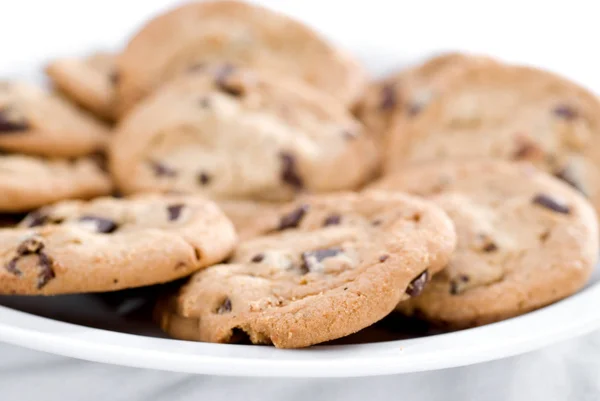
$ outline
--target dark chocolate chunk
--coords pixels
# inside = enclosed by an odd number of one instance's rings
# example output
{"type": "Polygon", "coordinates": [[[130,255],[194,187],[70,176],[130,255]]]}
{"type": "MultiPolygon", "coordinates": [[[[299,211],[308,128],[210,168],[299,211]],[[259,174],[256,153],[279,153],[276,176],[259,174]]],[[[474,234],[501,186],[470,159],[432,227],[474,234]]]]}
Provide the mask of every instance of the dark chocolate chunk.
{"type": "Polygon", "coordinates": [[[554,173],[554,176],[562,180],[581,193],[587,196],[587,194],[582,185],[577,179],[575,174],[572,169],[567,166],[560,170],[554,173]]]}
{"type": "Polygon", "coordinates": [[[341,222],[341,216],[338,214],[331,214],[323,221],[323,225],[324,227],[334,225],[339,225],[341,222]]]}
{"type": "Polygon", "coordinates": [[[40,237],[30,237],[20,244],[16,251],[16,256],[11,259],[5,266],[6,270],[17,276],[21,276],[22,272],[17,268],[17,263],[20,258],[27,255],[38,255],[38,266],[40,270],[38,277],[38,281],[37,288],[40,289],[44,287],[49,281],[55,277],[55,273],[53,269],[53,260],[43,251],[44,245],[40,237]]]}
{"type": "Polygon", "coordinates": [[[380,110],[384,111],[388,111],[392,109],[396,106],[397,102],[397,97],[395,88],[393,84],[387,84],[382,87],[381,92],[381,98],[379,106],[380,110]]]}
{"type": "Polygon", "coordinates": [[[251,260],[251,262],[255,263],[259,263],[263,261],[264,259],[264,255],[263,253],[259,253],[259,254],[254,255],[251,260]]]}
{"type": "Polygon", "coordinates": [[[429,276],[428,270],[423,271],[423,272],[410,282],[405,292],[411,297],[417,296],[421,294],[428,280],[429,276]]]}
{"type": "Polygon", "coordinates": [[[39,257],[38,264],[40,271],[38,275],[38,279],[37,288],[41,289],[50,281],[56,277],[55,273],[53,269],[53,260],[45,253],[40,251],[38,257],[39,257]]]}
{"type": "Polygon", "coordinates": [[[312,270],[315,266],[317,264],[327,258],[336,256],[342,252],[342,249],[338,247],[322,249],[312,251],[308,251],[302,252],[301,257],[303,263],[301,268],[303,272],[308,272],[312,270]]]}
{"type": "Polygon", "coordinates": [[[153,171],[155,176],[158,177],[175,177],[178,173],[173,169],[167,166],[162,163],[155,161],[149,161],[148,163],[151,168],[153,171]]]}
{"type": "Polygon", "coordinates": [[[303,181],[297,172],[296,159],[291,153],[285,152],[281,152],[279,156],[282,164],[281,177],[282,180],[297,190],[303,189],[303,181]]]}
{"type": "Polygon", "coordinates": [[[570,214],[570,208],[566,205],[565,205],[554,199],[548,195],[541,193],[537,195],[532,199],[532,203],[536,204],[543,207],[558,213],[565,214],[570,214]]]}
{"type": "Polygon", "coordinates": [[[232,308],[231,300],[229,298],[225,298],[221,305],[217,308],[216,313],[219,314],[223,314],[231,312],[232,308]]]}
{"type": "Polygon", "coordinates": [[[86,215],[79,218],[79,222],[90,222],[94,223],[96,228],[96,232],[106,234],[113,233],[119,226],[112,220],[97,216],[90,215],[86,215]]]}
{"type": "Polygon", "coordinates": [[[303,204],[296,209],[285,215],[281,217],[279,225],[277,230],[283,230],[291,228],[296,228],[298,226],[308,210],[309,210],[310,206],[306,204],[303,204]]]}
{"type": "Polygon", "coordinates": [[[562,104],[557,106],[553,109],[553,113],[557,116],[562,118],[566,120],[572,120],[578,117],[578,115],[577,111],[573,108],[571,106],[562,104]]]}
{"type": "Polygon", "coordinates": [[[25,119],[16,120],[10,118],[8,111],[4,109],[4,110],[0,109],[0,134],[16,133],[28,130],[29,129],[29,125],[25,119]]]}
{"type": "Polygon", "coordinates": [[[489,242],[485,244],[482,249],[484,252],[489,253],[497,251],[498,249],[497,245],[493,242],[489,242]]]}
{"type": "Polygon", "coordinates": [[[379,262],[383,263],[384,262],[389,258],[389,255],[385,254],[379,257],[379,262]]]}
{"type": "Polygon", "coordinates": [[[167,207],[168,217],[169,221],[173,221],[178,219],[180,216],[181,212],[185,205],[180,203],[181,204],[176,204],[170,205],[167,207]]]}
{"type": "Polygon", "coordinates": [[[28,215],[27,215],[25,219],[27,222],[27,227],[33,227],[42,226],[48,223],[50,218],[39,210],[35,210],[37,211],[32,212],[28,215]]]}
{"type": "Polygon", "coordinates": [[[211,176],[208,174],[204,172],[202,172],[198,174],[197,179],[200,184],[204,186],[209,184],[211,180],[211,176]]]}
{"type": "Polygon", "coordinates": [[[44,244],[40,238],[36,236],[25,239],[19,246],[16,251],[17,255],[20,256],[37,253],[44,248],[44,244]]]}
{"type": "Polygon", "coordinates": [[[235,69],[232,65],[226,64],[220,68],[217,72],[215,76],[215,82],[218,88],[222,91],[232,96],[237,97],[241,96],[244,92],[242,86],[233,84],[228,80],[235,69]]]}

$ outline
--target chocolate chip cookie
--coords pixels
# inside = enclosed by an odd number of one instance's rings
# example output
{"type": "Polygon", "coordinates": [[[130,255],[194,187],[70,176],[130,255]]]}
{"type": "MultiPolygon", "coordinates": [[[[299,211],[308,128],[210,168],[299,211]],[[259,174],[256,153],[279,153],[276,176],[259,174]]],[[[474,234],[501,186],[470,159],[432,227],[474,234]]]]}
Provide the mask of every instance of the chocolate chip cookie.
{"type": "Polygon", "coordinates": [[[118,61],[119,80],[118,85],[118,98],[121,115],[162,83],[179,74],[207,63],[225,62],[267,71],[269,75],[278,74],[294,77],[332,96],[345,105],[354,104],[366,84],[366,75],[361,66],[347,55],[335,48],[310,29],[299,22],[281,14],[258,6],[236,1],[214,1],[210,2],[193,2],[174,9],[148,22],[131,40],[118,61]]]}
{"type": "Polygon", "coordinates": [[[452,328],[464,328],[488,323],[522,314],[559,300],[579,290],[587,281],[598,258],[598,229],[594,209],[579,193],[563,182],[526,164],[513,164],[503,161],[447,161],[422,164],[406,168],[373,185],[373,189],[404,191],[426,197],[444,209],[456,225],[458,246],[447,268],[435,276],[420,296],[399,304],[399,310],[422,317],[437,324],[452,328]]]}
{"type": "Polygon", "coordinates": [[[415,296],[422,291],[429,277],[445,266],[455,245],[455,232],[448,217],[431,203],[407,195],[372,192],[368,194],[339,194],[309,197],[284,207],[271,233],[241,243],[228,263],[214,266],[196,274],[175,294],[158,304],[156,314],[164,331],[177,338],[213,342],[236,342],[248,338],[252,343],[272,344],[280,348],[295,348],[308,346],[348,335],[372,324],[390,313],[400,300],[415,296]]]}
{"type": "Polygon", "coordinates": [[[595,96],[577,85],[551,73],[532,68],[497,64],[471,68],[468,73],[454,80],[450,86],[425,109],[411,120],[403,120],[396,126],[387,150],[386,170],[390,172],[400,169],[411,163],[444,159],[461,159],[477,157],[527,161],[565,181],[589,197],[596,207],[600,210],[600,104],[595,96]]]}
{"type": "Polygon", "coordinates": [[[467,72],[471,67],[495,63],[492,59],[480,56],[457,53],[445,53],[429,59],[423,63],[408,69],[397,72],[371,84],[361,100],[357,108],[357,115],[371,133],[380,139],[381,143],[385,146],[388,131],[394,119],[405,118],[409,119],[416,115],[434,98],[443,93],[446,88],[454,79],[467,72]]]}
{"type": "Polygon", "coordinates": [[[118,186],[125,193],[148,191],[175,191],[200,193],[215,199],[288,200],[303,192],[318,192],[356,188],[367,180],[378,163],[378,152],[372,137],[364,134],[362,126],[345,109],[317,91],[296,81],[276,80],[253,71],[222,65],[193,71],[164,86],[143,102],[119,124],[110,144],[110,165],[118,186]]]}
{"type": "Polygon", "coordinates": [[[116,72],[116,55],[106,52],[98,52],[84,58],[63,58],[55,60],[47,65],[46,72],[56,88],[78,104],[100,118],[111,121],[115,119],[115,109],[114,105],[115,93],[115,86],[118,79],[116,72]]]}
{"type": "Polygon", "coordinates": [[[77,157],[89,154],[104,148],[108,137],[108,132],[106,127],[56,94],[49,93],[42,89],[30,84],[19,82],[0,81],[0,150],[52,157],[77,157]]]}
{"type": "Polygon", "coordinates": [[[86,292],[109,291],[166,282],[185,276],[206,266],[219,262],[228,256],[237,241],[232,224],[214,203],[199,197],[145,195],[127,199],[99,198],[92,201],[66,201],[42,208],[28,215],[16,229],[0,229],[0,294],[44,295],[86,292]]]}
{"type": "Polygon", "coordinates": [[[84,157],[70,160],[64,159],[38,157],[14,154],[0,154],[0,213],[7,212],[19,212],[28,211],[59,200],[74,198],[85,199],[109,194],[112,190],[112,183],[108,175],[102,168],[102,160],[96,156],[84,157]]]}

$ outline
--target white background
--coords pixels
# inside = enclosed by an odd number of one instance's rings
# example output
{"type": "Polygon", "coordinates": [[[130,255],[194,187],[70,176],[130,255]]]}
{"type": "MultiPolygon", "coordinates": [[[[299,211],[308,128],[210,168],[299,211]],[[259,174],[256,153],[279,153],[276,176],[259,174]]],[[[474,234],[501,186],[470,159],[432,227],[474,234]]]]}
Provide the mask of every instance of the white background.
{"type": "MultiPolygon", "coordinates": [[[[333,399],[360,400],[387,395],[395,399],[420,400],[600,400],[600,333],[521,357],[484,365],[438,372],[379,378],[343,380],[269,380],[263,383],[250,379],[201,377],[114,367],[71,360],[0,345],[0,400],[163,400],[204,399],[233,401],[238,399],[291,400],[333,399]]],[[[371,0],[367,1],[301,0],[269,0],[260,2],[286,11],[311,24],[337,43],[356,53],[374,73],[380,73],[440,50],[457,49],[484,52],[507,60],[542,66],[564,74],[600,93],[600,58],[597,53],[600,28],[595,1],[426,1],[371,0]]],[[[0,0],[0,71],[18,71],[17,75],[28,76],[51,57],[120,46],[128,35],[147,17],[175,3],[167,0],[128,1],[124,0],[85,1],[63,0],[0,0]]]]}

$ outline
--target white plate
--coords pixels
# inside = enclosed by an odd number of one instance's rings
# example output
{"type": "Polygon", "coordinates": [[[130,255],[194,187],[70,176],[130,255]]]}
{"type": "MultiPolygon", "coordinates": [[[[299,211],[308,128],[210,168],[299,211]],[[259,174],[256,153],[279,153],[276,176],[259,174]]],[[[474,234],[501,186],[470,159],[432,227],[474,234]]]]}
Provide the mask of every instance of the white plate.
{"type": "MultiPolygon", "coordinates": [[[[409,339],[391,340],[406,337],[398,327],[373,328],[332,345],[318,346],[302,350],[278,350],[271,347],[193,343],[166,339],[148,320],[144,294],[136,291],[99,295],[81,295],[45,298],[0,297],[0,336],[0,340],[30,348],[99,362],[175,371],[222,375],[320,377],[365,376],[439,369],[501,358],[529,351],[600,328],[600,278],[597,273],[585,290],[561,302],[517,318],[474,329],[409,339]],[[375,335],[390,341],[365,343],[375,335]]],[[[345,2],[342,10],[339,2],[320,2],[263,0],[271,6],[289,12],[310,23],[333,40],[359,55],[372,71],[381,72],[444,49],[457,49],[487,52],[507,60],[543,66],[564,74],[600,93],[600,58],[591,57],[584,40],[600,35],[592,2],[572,1],[569,5],[544,3],[542,12],[539,3],[508,0],[497,7],[469,0],[404,2],[377,0],[345,2]],[[564,21],[557,30],[557,20],[564,21]]],[[[18,2],[0,2],[0,37],[11,39],[3,42],[2,75],[31,77],[44,61],[56,55],[119,45],[122,37],[150,15],[169,6],[170,0],[80,2],[69,0],[40,1],[23,0],[18,2]]]]}

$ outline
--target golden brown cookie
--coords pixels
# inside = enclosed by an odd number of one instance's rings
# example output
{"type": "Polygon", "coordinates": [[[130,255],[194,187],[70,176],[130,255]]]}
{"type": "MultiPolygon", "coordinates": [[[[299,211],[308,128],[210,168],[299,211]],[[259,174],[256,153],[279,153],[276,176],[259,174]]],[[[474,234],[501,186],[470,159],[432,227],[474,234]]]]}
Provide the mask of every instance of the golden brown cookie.
{"type": "Polygon", "coordinates": [[[216,265],[196,274],[174,295],[158,304],[156,314],[164,331],[177,338],[213,342],[236,342],[247,337],[252,343],[272,344],[280,348],[305,347],[351,334],[381,319],[391,312],[400,300],[414,296],[423,290],[429,276],[445,266],[455,245],[455,233],[449,218],[431,203],[406,195],[374,192],[362,195],[349,193],[309,197],[284,207],[271,234],[241,242],[227,264],[216,265]]]}
{"type": "Polygon", "coordinates": [[[577,85],[551,73],[528,67],[497,65],[481,66],[460,77],[425,109],[411,120],[400,120],[396,126],[387,150],[386,165],[387,172],[397,171],[412,163],[444,159],[493,158],[531,162],[540,168],[564,180],[588,196],[596,207],[600,209],[600,104],[595,96],[577,85]]]}
{"type": "Polygon", "coordinates": [[[61,97],[30,84],[19,82],[0,81],[0,150],[52,157],[80,157],[101,150],[105,147],[108,137],[108,129],[91,116],[80,110],[61,97]]]}
{"type": "Polygon", "coordinates": [[[365,124],[366,128],[376,136],[384,146],[387,140],[387,134],[393,120],[400,118],[410,118],[418,113],[430,102],[436,97],[442,94],[449,84],[455,79],[468,72],[470,68],[496,63],[491,59],[486,57],[459,53],[445,53],[429,59],[423,63],[407,69],[399,71],[371,84],[361,100],[357,108],[357,116],[365,124]]]}
{"type": "Polygon", "coordinates": [[[380,157],[372,137],[364,134],[362,126],[343,107],[311,88],[296,81],[276,80],[252,70],[244,70],[225,65],[196,70],[164,86],[143,102],[119,124],[110,144],[110,165],[118,187],[125,193],[148,191],[177,191],[203,194],[215,199],[239,199],[281,201],[288,200],[303,192],[319,192],[357,188],[370,177],[380,157]]]}
{"type": "Polygon", "coordinates": [[[110,178],[96,156],[84,157],[72,160],[52,158],[45,158],[14,154],[0,154],[0,213],[29,211],[50,203],[65,199],[85,199],[110,194],[113,188],[110,178]]]}
{"type": "Polygon", "coordinates": [[[44,295],[86,292],[109,291],[166,282],[185,276],[206,266],[217,263],[227,257],[235,245],[236,238],[233,226],[214,203],[199,197],[144,195],[128,199],[100,198],[90,201],[66,201],[42,208],[26,217],[17,229],[0,229],[0,294],[44,295]]]}
{"type": "Polygon", "coordinates": [[[188,70],[207,63],[222,62],[264,70],[271,76],[275,74],[294,77],[330,95],[348,107],[357,100],[366,82],[366,75],[361,66],[347,55],[334,47],[309,28],[297,21],[276,12],[251,4],[234,1],[213,1],[209,2],[194,2],[181,6],[151,20],[131,39],[118,61],[119,80],[118,87],[118,97],[121,114],[128,110],[162,83],[188,70]]]}
{"type": "Polygon", "coordinates": [[[399,311],[419,316],[439,325],[454,328],[463,328],[489,323],[522,314],[557,301],[577,291],[585,285],[598,258],[598,227],[594,209],[580,194],[563,182],[537,170],[528,164],[513,164],[503,161],[446,161],[428,163],[407,167],[371,186],[376,190],[403,191],[422,196],[433,201],[445,211],[453,221],[458,235],[458,246],[447,268],[435,276],[420,296],[399,304],[399,311]]]}
{"type": "Polygon", "coordinates": [[[46,72],[55,87],[76,103],[103,119],[111,121],[115,119],[115,88],[118,78],[116,71],[116,54],[105,52],[98,52],[84,58],[61,58],[53,61],[47,65],[46,72]]]}

